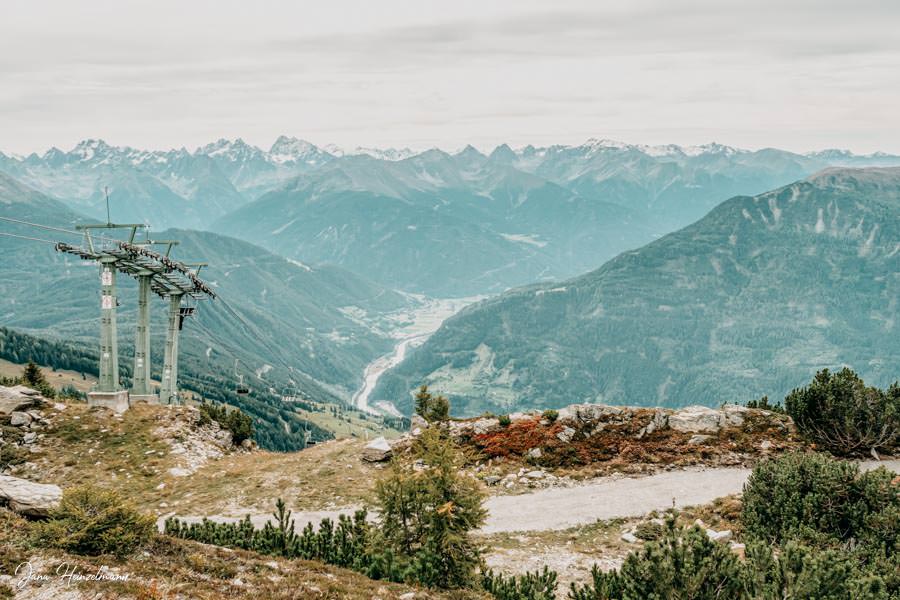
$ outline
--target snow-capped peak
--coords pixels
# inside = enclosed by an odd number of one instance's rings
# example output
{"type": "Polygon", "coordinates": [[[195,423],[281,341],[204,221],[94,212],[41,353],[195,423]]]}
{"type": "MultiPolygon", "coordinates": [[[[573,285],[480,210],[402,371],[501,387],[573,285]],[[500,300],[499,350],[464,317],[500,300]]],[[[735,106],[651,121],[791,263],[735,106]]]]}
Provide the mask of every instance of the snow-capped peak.
{"type": "Polygon", "coordinates": [[[403,160],[419,154],[422,152],[407,147],[401,148],[381,148],[365,147],[359,146],[352,149],[346,149],[335,144],[329,144],[323,147],[328,153],[336,157],[362,155],[370,156],[381,160],[396,161],[403,160]]]}
{"type": "Polygon", "coordinates": [[[259,156],[264,156],[265,154],[262,150],[245,142],[240,137],[233,140],[229,140],[221,137],[219,140],[197,149],[196,154],[205,154],[212,157],[217,156],[230,159],[234,161],[259,156]]]}
{"type": "Polygon", "coordinates": [[[89,161],[95,158],[105,156],[115,149],[102,140],[98,139],[87,139],[78,143],[68,154],[83,162],[89,161]]]}
{"type": "Polygon", "coordinates": [[[285,163],[302,162],[313,165],[321,163],[330,158],[328,154],[309,142],[294,137],[280,136],[274,143],[269,152],[269,158],[274,162],[281,164],[285,163]]]}

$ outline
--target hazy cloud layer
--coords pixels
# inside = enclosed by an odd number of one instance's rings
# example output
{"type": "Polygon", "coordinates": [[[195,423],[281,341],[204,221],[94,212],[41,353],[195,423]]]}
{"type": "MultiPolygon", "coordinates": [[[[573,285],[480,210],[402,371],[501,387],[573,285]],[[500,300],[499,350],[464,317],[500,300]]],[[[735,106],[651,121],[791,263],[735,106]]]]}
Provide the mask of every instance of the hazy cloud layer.
{"type": "Polygon", "coordinates": [[[154,148],[193,147],[220,137],[239,137],[267,147],[282,132],[322,144],[458,147],[470,142],[486,148],[498,143],[575,143],[594,136],[649,143],[700,143],[713,140],[746,147],[775,146],[798,150],[831,147],[900,152],[900,35],[900,3],[891,1],[732,1],[552,2],[515,1],[434,3],[422,2],[148,2],[52,2],[7,0],[0,26],[0,149],[20,152],[70,146],[85,137],[102,137],[112,143],[154,148]]]}

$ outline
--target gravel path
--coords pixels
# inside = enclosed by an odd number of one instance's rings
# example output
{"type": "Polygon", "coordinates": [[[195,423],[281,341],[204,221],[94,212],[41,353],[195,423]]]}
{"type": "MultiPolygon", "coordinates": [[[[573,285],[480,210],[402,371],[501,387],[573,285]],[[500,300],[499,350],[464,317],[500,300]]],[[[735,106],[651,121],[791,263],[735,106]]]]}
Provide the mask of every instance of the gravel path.
{"type": "MultiPolygon", "coordinates": [[[[485,502],[489,515],[481,533],[522,531],[559,530],[607,519],[642,516],[654,510],[662,511],[673,506],[677,508],[708,503],[716,498],[740,492],[751,472],[747,469],[717,468],[700,468],[671,471],[636,478],[610,477],[596,479],[575,487],[542,489],[534,492],[520,495],[491,497],[485,502]]],[[[309,522],[316,524],[323,518],[337,519],[338,514],[352,514],[356,508],[329,511],[294,512],[295,527],[300,530],[309,522]]],[[[864,461],[860,466],[866,470],[882,466],[900,473],[900,460],[864,461]]],[[[271,519],[271,515],[252,515],[251,520],[259,527],[271,519]]],[[[232,522],[238,520],[214,515],[210,519],[221,522],[232,522]]],[[[200,517],[178,517],[190,521],[198,521],[200,517]]],[[[164,519],[159,519],[160,528],[164,519]]]]}

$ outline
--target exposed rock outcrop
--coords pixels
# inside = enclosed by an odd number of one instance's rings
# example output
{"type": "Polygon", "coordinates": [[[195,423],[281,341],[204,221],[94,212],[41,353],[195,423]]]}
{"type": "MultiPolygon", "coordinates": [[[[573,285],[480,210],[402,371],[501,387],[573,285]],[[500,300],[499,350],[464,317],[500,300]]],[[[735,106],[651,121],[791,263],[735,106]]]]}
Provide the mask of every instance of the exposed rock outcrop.
{"type": "Polygon", "coordinates": [[[29,517],[46,517],[50,511],[58,505],[62,495],[62,489],[55,485],[37,483],[6,475],[0,475],[0,502],[5,502],[13,511],[29,517]]]}
{"type": "Polygon", "coordinates": [[[382,462],[390,459],[392,455],[392,449],[390,443],[383,437],[379,437],[374,440],[365,446],[362,456],[363,460],[370,462],[382,462]]]}
{"type": "Polygon", "coordinates": [[[18,385],[10,387],[0,386],[0,415],[9,415],[15,412],[24,412],[31,408],[35,408],[39,407],[46,401],[40,393],[32,389],[22,385],[18,385]]]}

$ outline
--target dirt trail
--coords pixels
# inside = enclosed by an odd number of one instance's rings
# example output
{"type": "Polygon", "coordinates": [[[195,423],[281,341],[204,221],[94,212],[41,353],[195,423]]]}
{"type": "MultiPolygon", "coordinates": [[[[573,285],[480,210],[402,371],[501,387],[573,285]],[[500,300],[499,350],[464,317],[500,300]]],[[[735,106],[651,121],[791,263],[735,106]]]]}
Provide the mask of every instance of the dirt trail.
{"type": "MultiPolygon", "coordinates": [[[[633,478],[611,477],[596,479],[575,487],[542,489],[529,494],[490,497],[486,502],[489,515],[481,532],[486,534],[501,532],[559,530],[603,520],[624,517],[638,517],[654,510],[664,510],[668,508],[705,504],[719,497],[740,492],[751,472],[749,469],[718,468],[704,469],[700,468],[665,472],[653,475],[633,478]]],[[[301,529],[308,522],[316,523],[326,517],[336,519],[339,514],[353,514],[354,508],[331,511],[294,512],[295,527],[301,529]]],[[[900,471],[900,459],[862,462],[861,467],[866,470],[884,466],[896,472],[900,471]]],[[[258,527],[270,519],[270,515],[253,515],[252,520],[258,527]]],[[[213,515],[211,519],[222,522],[235,520],[213,515]]],[[[198,517],[179,517],[194,520],[198,517]]]]}

